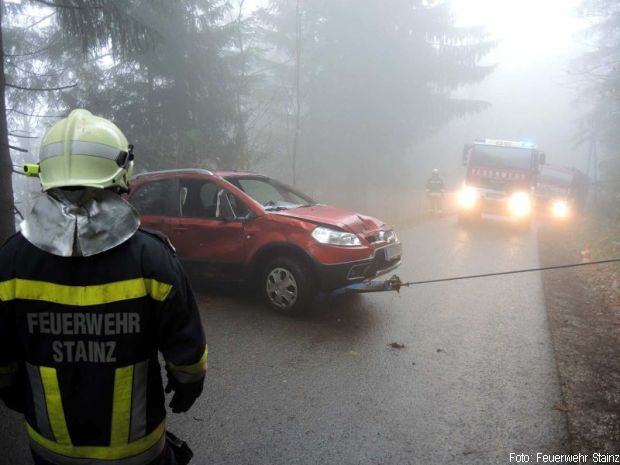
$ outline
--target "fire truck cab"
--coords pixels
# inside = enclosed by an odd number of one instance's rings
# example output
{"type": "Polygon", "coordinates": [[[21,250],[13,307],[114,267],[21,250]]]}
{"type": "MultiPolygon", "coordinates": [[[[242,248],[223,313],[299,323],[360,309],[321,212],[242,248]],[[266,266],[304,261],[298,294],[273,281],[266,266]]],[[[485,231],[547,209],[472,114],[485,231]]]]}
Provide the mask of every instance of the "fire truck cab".
{"type": "Polygon", "coordinates": [[[553,165],[543,165],[538,176],[535,192],[538,213],[541,217],[558,221],[569,220],[585,208],[588,192],[589,180],[586,175],[576,168],[553,165]]]}
{"type": "Polygon", "coordinates": [[[465,146],[463,153],[463,164],[466,168],[464,184],[457,196],[459,222],[470,222],[479,218],[484,214],[497,215],[507,217],[527,227],[533,212],[534,204],[533,192],[540,167],[545,162],[545,154],[537,149],[533,144],[526,142],[488,139],[484,139],[465,146]]]}

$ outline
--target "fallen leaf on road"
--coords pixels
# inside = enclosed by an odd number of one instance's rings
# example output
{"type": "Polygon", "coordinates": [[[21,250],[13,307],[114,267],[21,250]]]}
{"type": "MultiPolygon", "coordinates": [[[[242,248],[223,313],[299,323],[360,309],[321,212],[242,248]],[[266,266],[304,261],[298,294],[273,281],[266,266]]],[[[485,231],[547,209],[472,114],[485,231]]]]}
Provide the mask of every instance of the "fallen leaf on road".
{"type": "Polygon", "coordinates": [[[396,349],[404,349],[406,346],[403,344],[397,342],[393,342],[387,345],[390,347],[396,349]]]}
{"type": "Polygon", "coordinates": [[[559,404],[555,404],[557,405],[554,405],[553,409],[562,412],[569,412],[570,410],[568,406],[559,404]]]}

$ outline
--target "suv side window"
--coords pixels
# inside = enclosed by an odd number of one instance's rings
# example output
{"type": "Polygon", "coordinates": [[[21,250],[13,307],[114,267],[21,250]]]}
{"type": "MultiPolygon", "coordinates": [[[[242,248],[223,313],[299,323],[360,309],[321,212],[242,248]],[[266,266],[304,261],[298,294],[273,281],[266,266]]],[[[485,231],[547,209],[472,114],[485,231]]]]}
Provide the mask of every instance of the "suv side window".
{"type": "Polygon", "coordinates": [[[252,212],[248,206],[241,200],[237,198],[233,193],[227,192],[227,195],[229,199],[234,212],[237,219],[248,219],[252,216],[252,212]]]}
{"type": "MultiPolygon", "coordinates": [[[[181,201],[182,199],[181,211],[182,217],[207,218],[217,219],[217,200],[218,192],[223,188],[215,182],[196,179],[187,179],[182,181],[181,188],[181,201]]],[[[227,196],[230,201],[236,217],[240,219],[250,217],[251,210],[242,201],[238,199],[231,193],[227,191],[227,196]]]]}
{"type": "Polygon", "coordinates": [[[219,187],[216,183],[199,179],[188,179],[182,180],[181,187],[181,215],[184,217],[207,218],[216,218],[216,212],[217,194],[219,187]]]}
{"type": "Polygon", "coordinates": [[[137,188],[129,198],[129,202],[136,208],[141,215],[178,216],[178,184],[176,179],[166,179],[162,180],[149,182],[137,188]]]}

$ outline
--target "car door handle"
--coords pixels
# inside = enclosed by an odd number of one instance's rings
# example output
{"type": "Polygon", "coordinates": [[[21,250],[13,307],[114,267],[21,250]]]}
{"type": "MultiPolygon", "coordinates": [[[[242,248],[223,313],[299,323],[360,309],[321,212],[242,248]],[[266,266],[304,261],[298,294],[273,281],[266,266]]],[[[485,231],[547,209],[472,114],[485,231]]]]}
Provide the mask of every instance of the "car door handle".
{"type": "Polygon", "coordinates": [[[188,230],[188,227],[184,226],[173,226],[173,228],[172,229],[176,231],[184,231],[188,230]]]}

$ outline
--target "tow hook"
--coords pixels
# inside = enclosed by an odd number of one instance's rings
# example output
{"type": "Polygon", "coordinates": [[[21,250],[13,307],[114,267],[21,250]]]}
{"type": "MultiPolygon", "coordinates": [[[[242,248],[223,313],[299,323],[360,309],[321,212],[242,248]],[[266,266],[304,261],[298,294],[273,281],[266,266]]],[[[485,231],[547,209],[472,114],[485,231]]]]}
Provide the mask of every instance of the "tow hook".
{"type": "Polygon", "coordinates": [[[394,291],[399,292],[403,284],[399,276],[395,275],[386,280],[377,280],[364,282],[351,285],[346,288],[346,292],[357,293],[384,292],[394,291]]]}

